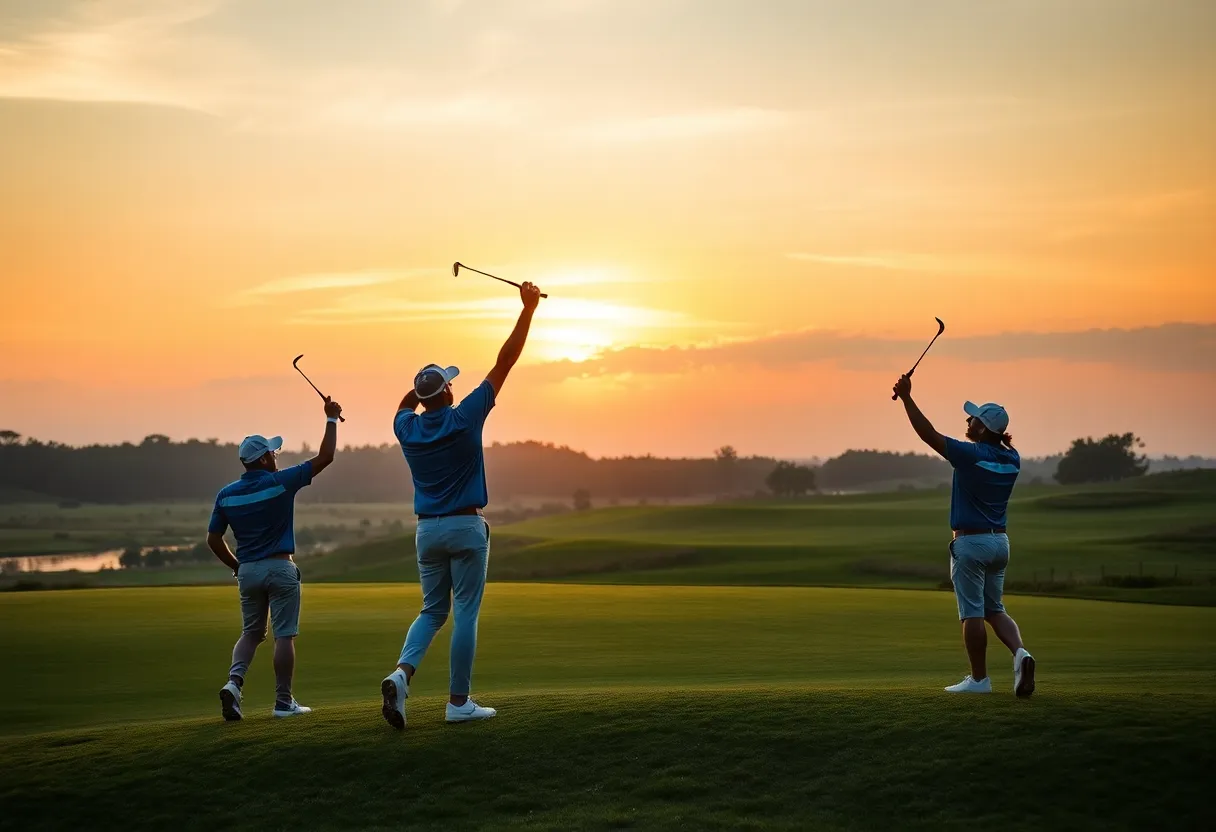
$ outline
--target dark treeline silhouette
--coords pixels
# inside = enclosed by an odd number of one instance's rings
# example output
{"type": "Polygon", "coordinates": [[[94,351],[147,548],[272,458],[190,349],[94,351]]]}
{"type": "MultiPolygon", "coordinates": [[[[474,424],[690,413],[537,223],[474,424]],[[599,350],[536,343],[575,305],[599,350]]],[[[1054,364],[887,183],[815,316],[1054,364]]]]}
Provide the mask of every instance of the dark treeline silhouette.
{"type": "Polygon", "coordinates": [[[859,490],[875,483],[886,481],[947,481],[951,476],[951,466],[940,457],[909,453],[902,454],[869,450],[850,450],[837,457],[829,459],[821,465],[817,473],[819,488],[831,490],[859,490]]]}
{"type": "MultiPolygon", "coordinates": [[[[241,474],[235,444],[193,440],[174,442],[161,435],[151,435],[139,443],[79,447],[21,439],[10,432],[0,444],[0,491],[23,496],[40,495],[60,501],[127,503],[163,500],[211,500],[219,488],[241,474]]],[[[585,490],[598,502],[620,499],[661,499],[756,493],[776,464],[776,460],[762,457],[744,458],[666,459],[653,456],[594,459],[582,452],[537,442],[494,444],[486,449],[487,478],[496,502],[508,502],[515,498],[552,497],[568,500],[576,491],[585,490]]],[[[409,472],[398,446],[387,445],[341,449],[336,464],[300,495],[302,500],[332,502],[385,502],[410,500],[413,494],[409,472]]],[[[280,455],[281,467],[307,459],[311,453],[285,452],[280,455]]]]}
{"type": "MultiPolygon", "coordinates": [[[[242,473],[234,444],[195,440],[174,442],[164,435],[150,435],[141,442],[77,447],[25,438],[11,431],[0,430],[0,500],[28,500],[40,497],[60,501],[127,503],[167,500],[211,500],[219,488],[242,473]]],[[[486,449],[487,476],[494,501],[500,505],[524,498],[546,498],[569,502],[575,492],[585,492],[597,506],[620,500],[702,498],[720,496],[748,496],[773,491],[770,477],[779,461],[766,457],[741,457],[728,445],[706,458],[621,457],[596,459],[570,448],[532,441],[492,445],[486,449]]],[[[413,499],[409,471],[396,444],[341,449],[337,463],[300,497],[313,502],[395,502],[413,499]]],[[[952,470],[943,459],[921,454],[850,450],[815,467],[808,487],[826,491],[854,491],[910,485],[927,488],[949,482],[952,470]]],[[[1028,482],[1050,482],[1062,457],[1023,460],[1023,478],[1028,482]]],[[[1122,468],[1113,472],[1086,464],[1080,477],[1064,476],[1069,481],[1090,481],[1135,474],[1122,468]]],[[[290,465],[312,456],[307,451],[281,454],[281,465],[290,465]]],[[[1102,439],[1102,448],[1115,442],[1126,456],[1127,436],[1102,439]]],[[[1142,470],[1143,460],[1135,459],[1135,471],[1142,470]]],[[[1075,443],[1069,456],[1077,456],[1079,449],[1075,443]]]]}

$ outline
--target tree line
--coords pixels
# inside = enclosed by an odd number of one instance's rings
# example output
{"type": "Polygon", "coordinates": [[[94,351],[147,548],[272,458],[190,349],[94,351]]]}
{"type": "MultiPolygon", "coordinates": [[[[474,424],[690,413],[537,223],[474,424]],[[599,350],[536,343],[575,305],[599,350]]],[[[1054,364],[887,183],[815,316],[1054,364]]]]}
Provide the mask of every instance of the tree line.
{"type": "MultiPolygon", "coordinates": [[[[517,498],[569,497],[579,491],[578,504],[619,500],[698,498],[772,493],[791,497],[814,491],[849,491],[913,485],[929,487],[950,481],[951,468],[942,458],[922,454],[851,450],[813,466],[758,456],[742,457],[729,445],[704,458],[621,457],[596,459],[568,447],[531,441],[492,445],[486,449],[487,479],[496,502],[508,503],[517,498]]],[[[126,503],[166,500],[207,500],[241,473],[235,444],[192,439],[177,443],[160,434],[148,436],[142,442],[78,447],[23,437],[12,431],[0,431],[0,493],[10,499],[50,498],[59,501],[126,503]]],[[[398,445],[347,447],[340,452],[340,462],[300,498],[328,502],[392,502],[412,499],[412,482],[398,445]]],[[[1024,478],[1045,480],[1053,476],[1063,483],[1110,480],[1143,474],[1148,464],[1134,452],[1139,440],[1132,434],[1108,436],[1100,440],[1078,439],[1064,456],[1023,463],[1024,478]]],[[[297,464],[312,455],[306,451],[281,453],[281,465],[297,464]]]]}

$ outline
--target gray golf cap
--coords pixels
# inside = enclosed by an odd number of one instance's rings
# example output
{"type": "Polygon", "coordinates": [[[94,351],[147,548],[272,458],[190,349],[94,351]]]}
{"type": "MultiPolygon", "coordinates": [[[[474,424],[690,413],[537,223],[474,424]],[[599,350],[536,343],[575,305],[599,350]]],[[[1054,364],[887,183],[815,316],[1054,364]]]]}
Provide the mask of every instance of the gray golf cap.
{"type": "Polygon", "coordinates": [[[454,366],[442,367],[436,364],[429,364],[420,370],[414,379],[414,391],[420,400],[427,400],[440,394],[449,383],[459,375],[459,368],[454,366]]]}
{"type": "Polygon", "coordinates": [[[269,439],[261,435],[251,435],[244,438],[240,444],[238,451],[241,461],[245,463],[251,463],[262,457],[268,452],[280,450],[283,444],[282,436],[276,436],[269,439]]]}
{"type": "Polygon", "coordinates": [[[1008,427],[1009,417],[1005,408],[995,403],[986,403],[982,405],[977,405],[972,402],[966,401],[963,408],[967,415],[977,419],[990,431],[997,434],[1004,434],[1008,427]]]}

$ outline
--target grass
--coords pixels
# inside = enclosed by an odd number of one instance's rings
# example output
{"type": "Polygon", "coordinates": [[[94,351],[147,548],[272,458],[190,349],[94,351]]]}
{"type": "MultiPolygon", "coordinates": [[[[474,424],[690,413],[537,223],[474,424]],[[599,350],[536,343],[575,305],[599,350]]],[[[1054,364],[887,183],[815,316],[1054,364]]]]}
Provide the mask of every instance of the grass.
{"type": "Polygon", "coordinates": [[[1007,654],[995,642],[990,653],[999,695],[958,699],[937,692],[964,668],[951,599],[944,593],[808,588],[625,587],[500,584],[488,589],[474,688],[502,714],[490,724],[450,727],[441,724],[447,632],[443,632],[417,677],[406,735],[392,733],[378,717],[377,680],[391,667],[419,600],[416,586],[306,584],[297,691],[318,712],[305,720],[272,721],[269,654],[258,655],[247,686],[247,721],[231,726],[218,721],[215,697],[239,623],[233,589],[214,587],[10,594],[0,597],[0,633],[0,665],[19,673],[19,694],[0,699],[0,828],[401,828],[831,828],[1098,827],[1204,826],[1216,719],[1216,610],[1015,597],[1009,603],[1040,663],[1040,689],[1029,702],[1012,698],[1007,654]]]}
{"type": "MultiPolygon", "coordinates": [[[[559,581],[626,584],[807,585],[940,588],[948,579],[948,492],[932,491],[819,497],[793,502],[758,501],[698,506],[612,508],[555,515],[495,529],[490,578],[499,581],[559,581]]],[[[1184,604],[1216,604],[1216,528],[1208,517],[1216,500],[1216,470],[1151,476],[1134,483],[1072,488],[1020,487],[1010,510],[1013,554],[1007,579],[1014,590],[1057,595],[1184,604]]],[[[412,539],[398,538],[369,542],[311,560],[306,568],[315,581],[411,581],[416,578],[412,539]]]]}
{"type": "MultiPolygon", "coordinates": [[[[212,508],[210,502],[154,503],[123,505],[84,504],[68,508],[54,503],[0,503],[0,557],[91,552],[122,548],[128,545],[158,546],[197,543],[203,539],[212,508]]],[[[395,521],[412,525],[412,513],[406,504],[321,504],[300,501],[296,507],[297,531],[322,527],[345,540],[385,533],[385,529],[395,521]]]]}
{"type": "MultiPolygon", "coordinates": [[[[494,528],[491,580],[674,585],[795,585],[941,588],[948,578],[948,491],[933,490],[840,496],[820,496],[797,501],[749,501],[708,505],[619,507],[561,514],[494,528]]],[[[1040,486],[1018,487],[1010,511],[1013,554],[1007,579],[1009,588],[1028,593],[1179,604],[1216,605],[1216,527],[1209,518],[1216,499],[1216,471],[1183,471],[1107,485],[1064,488],[1040,486]]],[[[303,568],[310,581],[361,582],[416,580],[412,535],[376,538],[305,560],[303,568]]],[[[225,570],[213,564],[190,568],[0,577],[0,587],[22,580],[46,587],[98,585],[185,584],[226,581],[225,570]]],[[[389,516],[401,517],[403,507],[300,505],[299,526],[331,521],[357,523],[370,511],[368,537],[382,532],[389,516]]]]}
{"type": "Polygon", "coordinates": [[[644,691],[501,697],[503,715],[491,724],[451,727],[440,724],[440,703],[424,699],[405,738],[388,731],[372,708],[345,706],[292,723],[263,720],[237,725],[201,721],[21,739],[5,743],[1,827],[52,829],[232,828],[387,829],[926,829],[1086,829],[1211,828],[1206,778],[1216,756],[1199,735],[1216,731],[1210,697],[1069,696],[1033,702],[960,700],[903,691],[842,693],[799,689],[784,693],[731,690],[682,692],[676,697],[644,691]]]}

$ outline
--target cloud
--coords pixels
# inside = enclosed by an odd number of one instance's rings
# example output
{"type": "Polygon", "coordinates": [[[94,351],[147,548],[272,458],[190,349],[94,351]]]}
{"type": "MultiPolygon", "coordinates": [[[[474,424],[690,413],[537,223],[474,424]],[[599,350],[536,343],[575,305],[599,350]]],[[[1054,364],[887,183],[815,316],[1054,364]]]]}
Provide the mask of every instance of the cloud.
{"type": "Polygon", "coordinates": [[[1013,272],[1010,266],[991,260],[975,260],[964,257],[949,257],[931,254],[904,252],[884,252],[849,254],[833,254],[809,252],[790,252],[785,256],[792,260],[841,267],[879,269],[897,271],[967,274],[985,273],[990,275],[1013,272]]]}
{"type": "Polygon", "coordinates": [[[388,283],[419,274],[432,274],[437,270],[385,271],[374,270],[348,273],[325,273],[300,275],[272,280],[241,292],[242,297],[270,296],[311,291],[344,288],[364,287],[388,283]]]}
{"type": "Polygon", "coordinates": [[[895,270],[924,271],[938,269],[942,264],[942,260],[931,255],[904,253],[886,253],[843,255],[797,252],[793,252],[786,255],[788,259],[831,265],[895,270]]]}
{"type": "Polygon", "coordinates": [[[602,143],[634,143],[652,141],[675,140],[754,132],[779,128],[791,122],[793,115],[785,111],[750,107],[734,108],[670,114],[594,122],[574,128],[570,133],[577,138],[602,143]]]}
{"type": "MultiPolygon", "coordinates": [[[[562,361],[527,368],[536,379],[556,382],[567,378],[637,374],[681,374],[709,366],[763,366],[787,370],[803,364],[829,362],[848,370],[869,371],[903,366],[923,349],[924,341],[852,335],[831,331],[802,331],[752,339],[679,347],[632,347],[607,351],[578,363],[562,361]]],[[[1216,324],[1173,323],[1154,327],[1045,333],[1011,333],[953,338],[948,333],[934,348],[936,353],[964,362],[985,363],[1026,360],[1052,360],[1071,364],[1100,363],[1156,372],[1183,372],[1216,374],[1216,324]]]]}
{"type": "MultiPolygon", "coordinates": [[[[524,117],[525,105],[495,91],[470,88],[471,78],[453,79],[447,90],[433,74],[400,62],[373,60],[341,62],[320,60],[293,66],[276,53],[271,39],[254,39],[208,28],[212,17],[229,3],[224,0],[184,0],[170,3],[132,0],[112,3],[71,2],[61,14],[26,20],[15,34],[0,33],[0,98],[155,105],[195,111],[230,120],[241,128],[274,132],[321,125],[402,128],[516,124],[524,117]]],[[[510,36],[493,32],[475,35],[479,57],[504,49],[510,36]]]]}
{"type": "Polygon", "coordinates": [[[206,83],[185,84],[173,73],[186,61],[208,59],[212,65],[228,65],[233,56],[223,44],[209,43],[204,56],[173,33],[188,24],[206,17],[223,4],[217,0],[196,0],[175,3],[133,2],[118,4],[77,3],[22,35],[0,43],[0,97],[76,101],[149,103],[214,113],[214,96],[206,94],[206,83]]]}
{"type": "MultiPolygon", "coordinates": [[[[409,323],[515,319],[520,309],[518,298],[504,297],[454,301],[417,301],[406,298],[387,298],[368,295],[353,295],[340,299],[331,305],[302,311],[295,316],[293,323],[342,325],[388,323],[409,323]]],[[[550,322],[601,323],[637,328],[672,327],[697,325],[684,314],[649,308],[573,298],[551,298],[545,301],[545,320],[550,322]]]]}
{"type": "Polygon", "coordinates": [[[355,126],[372,126],[390,128],[403,128],[493,125],[506,127],[521,124],[526,116],[526,109],[521,102],[498,96],[463,92],[447,98],[420,98],[403,95],[401,90],[386,84],[378,89],[369,89],[364,81],[344,87],[340,95],[317,95],[310,120],[321,123],[355,126]]]}

